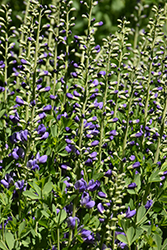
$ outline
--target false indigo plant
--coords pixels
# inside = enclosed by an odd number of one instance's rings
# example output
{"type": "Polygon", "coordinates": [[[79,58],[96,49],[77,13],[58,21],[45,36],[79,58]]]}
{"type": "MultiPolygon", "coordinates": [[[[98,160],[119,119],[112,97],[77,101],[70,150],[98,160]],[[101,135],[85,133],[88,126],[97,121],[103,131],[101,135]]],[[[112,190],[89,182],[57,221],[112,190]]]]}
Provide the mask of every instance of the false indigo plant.
{"type": "Polygon", "coordinates": [[[167,223],[166,207],[167,187],[166,139],[167,85],[167,47],[166,24],[167,5],[163,8],[152,6],[152,16],[145,17],[145,9],[150,7],[139,2],[133,14],[136,26],[132,28],[130,23],[125,17],[118,20],[118,28],[116,32],[103,38],[101,44],[97,44],[94,35],[99,31],[104,22],[94,19],[97,1],[92,0],[79,2],[85,11],[82,16],[87,28],[82,35],[74,34],[73,28],[77,22],[72,0],[53,0],[52,4],[43,6],[36,0],[27,0],[23,20],[19,16],[20,26],[18,30],[13,26],[11,17],[12,11],[8,5],[2,5],[0,9],[0,83],[0,172],[1,176],[0,187],[0,249],[7,249],[98,249],[166,249],[167,245],[166,235],[167,223]],[[149,22],[143,30],[141,26],[143,17],[149,22]]]}

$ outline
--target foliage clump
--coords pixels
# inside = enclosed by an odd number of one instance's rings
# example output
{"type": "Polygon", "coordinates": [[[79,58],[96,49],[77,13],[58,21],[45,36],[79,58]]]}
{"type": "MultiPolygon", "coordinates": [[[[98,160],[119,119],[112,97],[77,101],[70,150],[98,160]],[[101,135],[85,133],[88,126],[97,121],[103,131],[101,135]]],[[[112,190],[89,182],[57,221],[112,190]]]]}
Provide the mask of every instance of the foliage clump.
{"type": "MultiPolygon", "coordinates": [[[[95,19],[94,12],[98,2],[93,0],[79,2],[87,10],[82,16],[87,26],[82,35],[75,34],[73,28],[77,22],[73,2],[68,0],[56,1],[52,4],[43,6],[36,0],[27,0],[23,21],[21,17],[18,31],[12,24],[10,5],[2,5],[0,11],[0,49],[0,170],[1,177],[0,186],[0,249],[86,249],[166,249],[167,243],[165,233],[167,225],[166,207],[167,187],[166,139],[167,85],[166,79],[167,73],[167,37],[165,33],[166,17],[166,8],[152,7],[153,17],[147,18],[149,24],[142,30],[138,21],[135,28],[131,28],[131,23],[124,18],[118,20],[118,30],[102,39],[102,45],[96,44],[95,33],[99,33],[103,22],[95,19]]],[[[147,7],[138,2],[134,18],[143,17],[147,7]]]]}

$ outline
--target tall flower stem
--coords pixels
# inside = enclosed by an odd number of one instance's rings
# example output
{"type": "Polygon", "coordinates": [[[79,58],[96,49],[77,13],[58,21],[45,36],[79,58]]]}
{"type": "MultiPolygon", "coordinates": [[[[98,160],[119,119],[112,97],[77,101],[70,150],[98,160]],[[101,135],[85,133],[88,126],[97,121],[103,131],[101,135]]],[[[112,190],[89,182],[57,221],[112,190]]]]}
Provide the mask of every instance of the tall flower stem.
{"type": "MultiPolygon", "coordinates": [[[[39,49],[39,37],[40,33],[41,17],[42,9],[40,9],[38,22],[38,26],[36,39],[35,56],[34,65],[33,69],[34,68],[33,74],[32,93],[32,101],[36,101],[36,87],[37,71],[37,64],[39,49]]],[[[32,137],[31,135],[29,139],[28,139],[26,151],[25,158],[25,165],[27,162],[28,156],[30,151],[30,147],[32,139],[32,137]]],[[[35,106],[36,105],[32,106],[31,115],[30,127],[30,131],[33,131],[33,122],[35,115],[35,106]]]]}
{"type": "Polygon", "coordinates": [[[64,92],[63,101],[63,108],[66,102],[66,97],[67,87],[67,83],[68,67],[68,61],[69,47],[68,43],[69,29],[69,12],[70,12],[68,9],[66,16],[66,37],[65,52],[65,71],[64,76],[65,74],[64,80],[65,84],[64,82],[63,94],[64,92]]]}
{"type": "Polygon", "coordinates": [[[84,81],[84,100],[82,108],[80,121],[79,128],[79,137],[78,146],[80,150],[80,161],[76,162],[75,163],[75,173],[77,174],[77,178],[79,178],[80,174],[80,171],[79,162],[81,162],[82,156],[81,147],[82,149],[83,128],[84,130],[84,119],[86,110],[86,106],[88,101],[89,91],[88,82],[88,78],[89,68],[88,70],[89,65],[90,49],[90,38],[89,38],[91,34],[90,33],[91,23],[91,19],[93,4],[93,0],[91,0],[90,3],[90,9],[88,23],[88,31],[87,38],[88,36],[86,47],[87,47],[86,52],[87,55],[86,60],[85,74],[83,75],[85,76],[84,81]]]}
{"type": "MultiPolygon", "coordinates": [[[[28,0],[26,4],[26,10],[24,15],[24,19],[23,23],[25,24],[27,20],[28,13],[30,5],[30,0],[28,0]]],[[[21,87],[19,86],[20,82],[20,78],[18,77],[17,76],[16,83],[16,88],[17,88],[21,87]]],[[[19,58],[21,56],[23,49],[21,45],[19,48],[19,58]]],[[[23,41],[24,39],[24,34],[22,31],[21,34],[20,40],[23,41]]]]}
{"type": "MultiPolygon", "coordinates": [[[[58,41],[59,29],[60,28],[56,27],[55,32],[54,34],[56,38],[54,44],[55,42],[54,55],[54,71],[55,69],[53,81],[52,92],[53,90],[52,95],[55,96],[56,89],[57,79],[57,62],[58,46],[58,41]]],[[[59,23],[60,7],[60,1],[58,1],[58,5],[57,3],[58,8],[56,12],[56,21],[57,25],[59,23]]],[[[53,115],[54,107],[54,100],[52,100],[51,103],[52,108],[51,113],[51,115],[53,115]]],[[[49,125],[51,126],[51,120],[49,125]]]]}
{"type": "MultiPolygon", "coordinates": [[[[130,99],[128,105],[128,114],[126,122],[126,128],[123,141],[122,154],[122,161],[125,156],[126,147],[128,134],[129,126],[130,116],[130,112],[132,103],[133,95],[133,82],[131,86],[131,90],[130,99]]],[[[121,163],[121,167],[120,171],[122,174],[123,168],[123,160],[121,163]]]]}
{"type": "MultiPolygon", "coordinates": [[[[106,109],[107,94],[108,86],[109,88],[108,83],[108,76],[110,68],[110,64],[111,50],[111,38],[110,41],[108,43],[108,51],[109,49],[107,64],[106,74],[105,81],[104,93],[103,102],[103,106],[101,114],[102,114],[101,117],[100,129],[100,133],[99,150],[99,166],[101,165],[102,153],[102,148],[104,133],[105,117],[104,113],[106,109]]],[[[95,169],[93,167],[93,173],[95,169]]]]}
{"type": "MultiPolygon", "coordinates": [[[[167,97],[166,98],[165,105],[162,116],[160,131],[160,134],[158,138],[157,148],[155,154],[154,163],[157,163],[159,156],[161,143],[164,130],[165,125],[165,121],[167,109],[167,97]]],[[[165,96],[167,96],[167,91],[166,93],[165,91],[165,96]]]]}

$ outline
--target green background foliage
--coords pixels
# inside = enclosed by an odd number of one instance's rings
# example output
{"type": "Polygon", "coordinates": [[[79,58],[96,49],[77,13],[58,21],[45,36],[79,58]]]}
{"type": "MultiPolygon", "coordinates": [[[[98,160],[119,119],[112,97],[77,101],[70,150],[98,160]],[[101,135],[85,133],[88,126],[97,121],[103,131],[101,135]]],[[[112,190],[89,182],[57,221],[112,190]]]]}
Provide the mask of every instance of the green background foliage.
{"type": "MultiPolygon", "coordinates": [[[[150,6],[145,14],[149,17],[150,16],[151,8],[154,4],[164,7],[165,1],[163,0],[142,0],[144,1],[136,0],[98,0],[98,4],[94,10],[94,16],[96,19],[96,21],[103,21],[104,25],[100,29],[95,35],[95,40],[96,38],[97,43],[101,44],[101,39],[113,33],[117,30],[117,24],[118,24],[117,20],[118,18],[122,19],[126,15],[126,19],[130,21],[131,27],[135,28],[136,22],[132,16],[134,12],[135,7],[139,1],[144,5],[148,4],[150,6]]],[[[0,3],[5,4],[9,3],[12,10],[13,10],[12,19],[15,26],[18,27],[20,23],[16,17],[16,15],[23,17],[25,8],[24,1],[20,0],[2,0],[0,3]]],[[[75,15],[77,19],[77,24],[74,29],[74,33],[79,35],[83,35],[83,31],[85,30],[86,24],[83,20],[82,15],[86,10],[83,5],[81,5],[79,0],[73,0],[73,4],[76,9],[75,15]]],[[[44,5],[47,4],[47,5],[56,3],[59,0],[41,0],[40,3],[44,5]]],[[[144,27],[147,22],[147,18],[144,18],[140,27],[144,27]]]]}

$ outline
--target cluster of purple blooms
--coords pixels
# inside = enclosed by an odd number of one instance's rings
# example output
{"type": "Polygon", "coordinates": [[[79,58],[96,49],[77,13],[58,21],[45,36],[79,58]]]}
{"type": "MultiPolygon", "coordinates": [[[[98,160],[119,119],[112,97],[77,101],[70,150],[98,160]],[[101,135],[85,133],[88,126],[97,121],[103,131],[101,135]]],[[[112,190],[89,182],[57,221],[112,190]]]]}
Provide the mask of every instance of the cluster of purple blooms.
{"type": "MultiPolygon", "coordinates": [[[[117,239],[120,234],[127,237],[125,230],[118,225],[118,217],[126,222],[135,224],[139,209],[143,206],[143,211],[147,211],[144,216],[148,218],[150,216],[149,212],[154,205],[155,196],[154,192],[155,188],[154,183],[160,182],[159,189],[163,186],[167,173],[166,169],[160,170],[166,158],[165,151],[159,152],[166,142],[165,126],[166,106],[161,100],[166,90],[163,82],[166,75],[167,59],[160,41],[149,46],[156,46],[154,58],[148,57],[149,69],[144,65],[146,52],[140,51],[142,46],[138,48],[141,58],[138,68],[132,65],[137,58],[131,62],[129,56],[129,50],[134,53],[126,40],[128,31],[123,41],[126,51],[120,52],[119,36],[112,35],[104,41],[103,55],[100,45],[96,45],[93,36],[94,30],[103,25],[102,21],[94,23],[96,18],[91,19],[87,38],[75,35],[70,43],[72,31],[66,32],[65,21],[55,25],[61,34],[60,38],[54,34],[53,39],[54,49],[48,41],[52,30],[51,24],[42,25],[44,32],[38,37],[36,31],[31,34],[25,34],[29,47],[20,50],[21,54],[17,61],[14,52],[10,51],[12,70],[12,83],[6,82],[0,88],[0,94],[4,94],[4,105],[8,113],[3,115],[4,128],[9,130],[4,137],[2,160],[0,157],[0,169],[2,174],[1,185],[1,193],[12,193],[13,208],[18,207],[18,200],[28,196],[27,203],[33,200],[33,204],[27,214],[35,214],[33,221],[40,217],[36,211],[39,207],[35,205],[44,201],[43,206],[46,210],[42,210],[39,224],[47,228],[45,221],[50,219],[46,211],[52,216],[55,205],[56,218],[52,224],[56,224],[58,234],[57,239],[61,235],[61,243],[71,247],[77,239],[76,234],[84,246],[93,247],[100,246],[103,250],[116,244],[119,249],[126,249],[128,244],[117,239]],[[91,216],[97,218],[99,228],[95,228],[90,224],[91,216]],[[154,173],[154,165],[158,176],[155,181],[146,176],[154,173]],[[142,193],[142,189],[152,188],[153,195],[142,193]],[[80,56],[71,61],[70,56],[73,50],[80,56]],[[114,242],[111,244],[107,238],[107,228],[112,237],[114,242]],[[73,195],[76,197],[67,205],[61,205],[60,201],[65,204],[73,195]],[[7,108],[5,97],[10,103],[14,102],[14,106],[7,108]],[[87,224],[81,223],[86,216],[90,217],[87,224]],[[44,182],[51,179],[49,188],[44,182]],[[61,216],[63,211],[66,216],[64,221],[61,216]],[[41,191],[41,197],[37,192],[46,188],[45,192],[41,191]],[[36,192],[30,188],[34,184],[36,192]],[[37,36],[36,47],[34,47],[34,42],[37,36]],[[63,233],[59,234],[60,225],[63,233]],[[146,202],[142,203],[143,195],[146,202]],[[27,53],[30,58],[24,58],[27,53]],[[108,66],[103,65],[108,61],[108,66]],[[132,80],[129,71],[133,75],[132,80]],[[82,62],[86,62],[85,67],[82,62]],[[49,199],[45,199],[48,194],[49,199]],[[57,224],[61,221],[62,225],[57,224]]],[[[11,212],[0,225],[0,230],[5,230],[12,219],[11,212]]],[[[72,11],[66,1],[62,0],[60,4],[62,13],[60,21],[66,14],[65,7],[72,11]]],[[[0,73],[6,74],[5,60],[0,60],[0,73]]],[[[48,20],[54,12],[52,4],[46,12],[48,20]]],[[[32,5],[43,13],[45,8],[30,1],[32,5]]],[[[122,20],[120,26],[120,35],[124,30],[122,20]]],[[[84,0],[79,3],[88,6],[84,0]]],[[[35,21],[34,25],[39,25],[40,21],[35,21]]],[[[24,210],[24,206],[19,205],[19,209],[24,210]]],[[[51,250],[55,250],[57,246],[53,246],[51,250]]],[[[88,12],[84,17],[89,18],[88,12]]],[[[69,27],[75,26],[72,22],[69,27]]],[[[93,1],[95,6],[97,1],[93,1]]]]}

